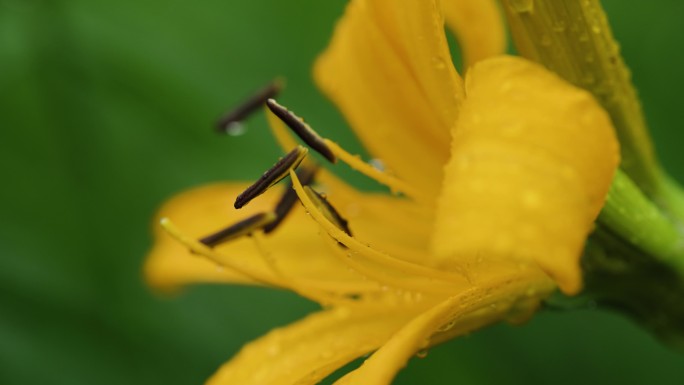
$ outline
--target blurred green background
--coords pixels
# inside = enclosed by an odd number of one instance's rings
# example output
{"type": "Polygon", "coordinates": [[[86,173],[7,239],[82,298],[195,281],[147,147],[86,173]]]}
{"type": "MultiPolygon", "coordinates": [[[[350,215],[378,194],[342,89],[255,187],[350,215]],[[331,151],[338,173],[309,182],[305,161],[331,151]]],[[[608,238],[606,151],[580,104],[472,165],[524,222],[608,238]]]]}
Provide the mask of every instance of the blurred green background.
{"type": "MultiPolygon", "coordinates": [[[[250,120],[248,133],[237,138],[214,135],[211,124],[229,106],[279,74],[289,79],[283,101],[311,121],[317,129],[360,152],[340,116],[316,91],[310,79],[310,64],[326,43],[345,0],[182,1],[178,0],[0,0],[0,321],[0,384],[199,384],[244,344],[275,326],[298,319],[316,306],[287,293],[255,288],[198,285],[170,298],[154,296],[141,280],[141,264],[150,244],[150,220],[157,206],[178,191],[207,182],[228,179],[254,179],[280,154],[267,134],[262,116],[250,120]]],[[[668,350],[624,318],[596,309],[567,313],[541,313],[524,327],[497,326],[433,349],[425,359],[414,359],[398,378],[397,384],[487,384],[574,383],[679,384],[684,375],[684,356],[668,350]]],[[[604,1],[641,95],[662,161],[680,181],[684,181],[681,91],[684,87],[683,2],[676,0],[637,2],[604,1]]]]}

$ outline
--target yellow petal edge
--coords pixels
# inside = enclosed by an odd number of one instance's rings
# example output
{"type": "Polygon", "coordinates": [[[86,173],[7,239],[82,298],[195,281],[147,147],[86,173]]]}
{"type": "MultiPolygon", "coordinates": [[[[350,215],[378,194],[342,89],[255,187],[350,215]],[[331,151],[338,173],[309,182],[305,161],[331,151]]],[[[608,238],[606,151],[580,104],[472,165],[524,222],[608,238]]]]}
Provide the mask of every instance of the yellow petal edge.
{"type": "Polygon", "coordinates": [[[506,35],[502,12],[495,0],[442,0],[441,4],[447,27],[456,35],[462,55],[463,68],[467,69],[476,63],[487,58],[505,53],[506,47],[506,35]]]}
{"type": "Polygon", "coordinates": [[[428,195],[437,196],[441,183],[443,166],[448,159],[450,130],[455,121],[463,94],[462,80],[453,66],[445,34],[441,10],[435,0],[402,0],[400,6],[395,0],[356,0],[349,3],[344,15],[338,23],[329,46],[319,58],[314,68],[314,77],[321,90],[331,99],[344,115],[365,147],[373,156],[381,159],[390,171],[402,179],[421,187],[428,195]]]}
{"type": "Polygon", "coordinates": [[[581,274],[579,260],[585,240],[602,206],[619,160],[618,142],[608,116],[590,94],[569,84],[540,66],[521,58],[503,56],[484,61],[473,67],[466,80],[466,98],[453,134],[452,156],[445,170],[445,182],[439,202],[433,247],[436,254],[444,261],[459,261],[477,265],[483,256],[489,262],[496,259],[513,267],[522,264],[535,263],[554,279],[562,290],[570,295],[581,290],[581,274]]]}
{"type": "Polygon", "coordinates": [[[412,318],[414,310],[400,309],[378,309],[374,311],[362,311],[345,308],[337,308],[316,313],[285,327],[273,330],[259,339],[248,344],[232,359],[221,367],[206,384],[217,385],[315,384],[343,365],[362,355],[370,352],[381,346],[399,329],[412,318]]]}

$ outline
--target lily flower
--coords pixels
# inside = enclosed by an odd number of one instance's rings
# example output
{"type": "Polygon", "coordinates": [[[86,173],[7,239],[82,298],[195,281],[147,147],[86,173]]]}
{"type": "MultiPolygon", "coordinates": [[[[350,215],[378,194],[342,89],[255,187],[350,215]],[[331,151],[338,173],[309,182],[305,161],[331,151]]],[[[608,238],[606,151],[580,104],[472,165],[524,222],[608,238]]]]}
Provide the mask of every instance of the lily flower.
{"type": "MultiPolygon", "coordinates": [[[[270,99],[268,117],[275,136],[288,154],[255,184],[236,182],[214,184],[182,193],[165,204],[158,213],[154,245],[144,269],[150,285],[166,290],[197,281],[261,285],[293,291],[322,305],[322,310],[293,324],[274,330],[245,347],[210,379],[209,384],[313,384],[356,358],[373,353],[361,366],[338,381],[345,384],[388,384],[414,354],[435,344],[500,321],[521,322],[531,316],[545,298],[558,289],[569,295],[581,291],[582,277],[579,261],[585,242],[602,207],[620,158],[618,144],[609,116],[589,93],[572,85],[537,64],[521,58],[503,55],[503,27],[495,4],[489,1],[384,0],[351,0],[335,31],[331,43],[315,64],[314,77],[320,87],[338,107],[370,154],[383,161],[384,169],[375,168],[314,132],[300,118],[270,99]],[[315,164],[304,147],[298,146],[285,124],[329,160],[343,162],[390,188],[388,193],[359,191],[315,164]],[[467,67],[465,79],[454,69],[444,30],[444,23],[457,34],[467,67]],[[236,210],[227,199],[238,196],[241,208],[236,210]],[[289,175],[291,186],[272,185],[289,175]],[[297,199],[303,207],[292,207],[297,199]]],[[[260,96],[274,96],[273,88],[260,96]]]]}

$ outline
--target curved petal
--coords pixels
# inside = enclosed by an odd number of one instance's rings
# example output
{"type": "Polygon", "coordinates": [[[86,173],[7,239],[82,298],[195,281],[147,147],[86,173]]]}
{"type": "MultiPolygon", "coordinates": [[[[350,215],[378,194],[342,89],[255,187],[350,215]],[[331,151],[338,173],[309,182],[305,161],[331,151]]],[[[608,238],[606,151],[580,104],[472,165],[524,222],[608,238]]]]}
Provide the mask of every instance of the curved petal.
{"type": "Polygon", "coordinates": [[[442,7],[447,27],[457,36],[463,59],[463,68],[467,69],[476,63],[487,58],[505,53],[506,47],[506,35],[503,17],[496,1],[492,0],[442,0],[442,7]]]}
{"type": "Polygon", "coordinates": [[[378,348],[396,331],[418,313],[420,309],[384,308],[361,311],[357,309],[336,308],[310,315],[304,319],[283,328],[274,330],[259,339],[248,344],[234,357],[219,369],[207,383],[211,385],[255,384],[256,385],[315,384],[340,367],[354,359],[378,348]]]}
{"type": "Polygon", "coordinates": [[[406,199],[391,197],[384,194],[366,193],[358,191],[328,172],[322,171],[317,179],[320,183],[319,189],[325,193],[329,199],[348,221],[354,237],[364,243],[369,244],[388,253],[408,261],[424,264],[424,260],[430,249],[431,232],[434,219],[434,212],[406,199]]]}
{"type": "MultiPolygon", "coordinates": [[[[273,188],[241,210],[235,210],[232,206],[232,200],[247,187],[247,183],[227,183],[204,186],[183,193],[173,198],[160,209],[155,222],[155,243],[146,261],[145,274],[148,281],[154,288],[169,289],[188,283],[199,282],[256,283],[250,279],[227,269],[218,268],[214,263],[191,253],[158,226],[159,218],[168,217],[192,238],[200,238],[258,212],[272,210],[283,191],[280,187],[273,188]]],[[[264,257],[264,252],[286,277],[292,278],[322,289],[340,292],[363,291],[377,289],[377,285],[352,272],[342,263],[330,254],[329,245],[319,237],[319,228],[297,204],[279,228],[263,237],[259,245],[248,236],[214,248],[219,254],[271,276],[275,273],[264,257]]],[[[364,241],[387,249],[407,258],[421,251],[420,255],[424,255],[429,242],[428,224],[431,218],[423,216],[407,200],[379,195],[364,195],[332,177],[321,175],[322,188],[326,190],[330,200],[350,222],[350,226],[364,241]]]]}
{"type": "Polygon", "coordinates": [[[557,281],[561,289],[567,293],[576,293],[582,287],[579,260],[585,240],[602,206],[619,160],[618,144],[609,118],[589,93],[574,87],[534,63],[515,57],[498,57],[481,62],[470,71],[466,83],[467,97],[454,133],[451,159],[447,166],[444,187],[439,201],[433,247],[442,260],[497,261],[513,264],[536,263],[557,281]]]}
{"type": "Polygon", "coordinates": [[[332,41],[316,63],[314,75],[318,84],[344,114],[367,149],[401,178],[436,195],[440,185],[442,175],[441,170],[448,157],[449,130],[455,121],[463,95],[462,82],[452,65],[443,27],[443,18],[435,0],[403,0],[400,7],[392,0],[352,0],[348,6],[344,16],[337,25],[332,41]]]}
{"type": "Polygon", "coordinates": [[[414,318],[395,334],[358,369],[352,372],[337,382],[338,385],[347,384],[378,385],[389,384],[397,373],[416,352],[427,348],[436,342],[441,342],[440,337],[435,342],[432,337],[440,333],[446,333],[452,338],[505,319],[509,313],[524,313],[528,316],[538,307],[540,299],[552,292],[555,286],[539,272],[529,270],[514,272],[502,280],[491,281],[479,287],[475,287],[447,299],[414,318]],[[526,293],[536,293],[531,297],[526,293]]]}

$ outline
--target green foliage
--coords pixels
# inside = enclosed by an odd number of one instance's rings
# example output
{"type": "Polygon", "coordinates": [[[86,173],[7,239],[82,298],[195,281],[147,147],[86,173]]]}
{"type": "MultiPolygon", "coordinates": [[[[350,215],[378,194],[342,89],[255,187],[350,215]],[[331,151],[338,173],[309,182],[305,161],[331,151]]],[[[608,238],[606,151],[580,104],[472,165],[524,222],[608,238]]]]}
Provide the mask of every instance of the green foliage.
{"type": "MultiPolygon", "coordinates": [[[[204,1],[0,0],[0,270],[0,384],[177,384],[200,383],[245,343],[275,326],[287,323],[316,308],[291,294],[261,289],[223,286],[193,287],[170,299],[152,294],[141,280],[141,264],[150,244],[150,220],[157,206],[172,194],[194,185],[225,179],[254,179],[280,155],[260,116],[250,120],[248,133],[239,137],[216,136],[211,125],[223,110],[279,74],[289,81],[282,101],[306,118],[318,131],[360,151],[340,116],[315,90],[310,77],[310,65],[327,41],[345,1],[297,0],[204,1]]],[[[417,359],[400,376],[397,383],[607,383],[677,383],[684,375],[680,356],[655,342],[648,334],[618,316],[590,309],[566,314],[541,314],[524,327],[498,326],[432,350],[428,359],[417,359]]],[[[684,51],[681,44],[683,4],[673,0],[634,4],[612,0],[604,2],[641,96],[663,163],[679,181],[684,181],[680,144],[683,139],[679,92],[684,86],[684,51]]]]}

